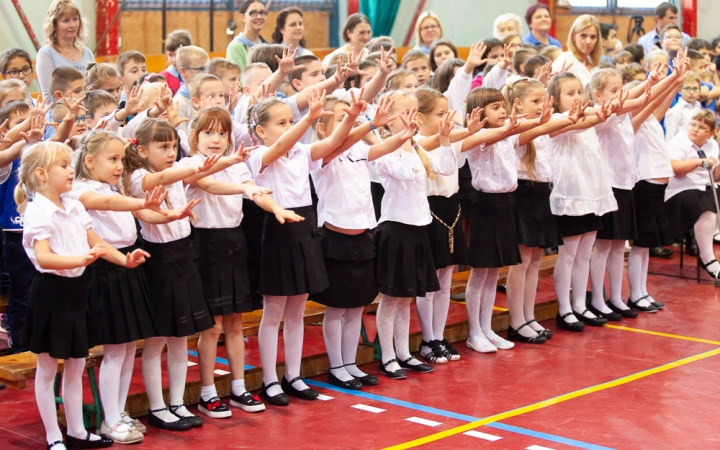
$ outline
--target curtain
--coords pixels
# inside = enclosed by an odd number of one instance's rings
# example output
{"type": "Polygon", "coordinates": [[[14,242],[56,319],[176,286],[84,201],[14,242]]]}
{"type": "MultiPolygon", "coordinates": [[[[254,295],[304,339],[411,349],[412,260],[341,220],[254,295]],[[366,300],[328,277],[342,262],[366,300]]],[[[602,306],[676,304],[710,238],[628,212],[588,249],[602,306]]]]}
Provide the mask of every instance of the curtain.
{"type": "Polygon", "coordinates": [[[360,0],[360,11],[367,16],[370,20],[374,36],[389,36],[391,33],[401,1],[402,0],[360,0]]]}

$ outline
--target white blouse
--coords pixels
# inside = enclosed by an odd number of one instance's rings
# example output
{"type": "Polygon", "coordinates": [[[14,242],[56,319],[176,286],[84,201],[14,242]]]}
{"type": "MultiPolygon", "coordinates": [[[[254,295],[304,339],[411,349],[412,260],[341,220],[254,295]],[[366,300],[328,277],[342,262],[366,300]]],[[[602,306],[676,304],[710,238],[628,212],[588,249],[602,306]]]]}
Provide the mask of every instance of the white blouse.
{"type": "MultiPolygon", "coordinates": [[[[86,210],[93,220],[93,228],[97,235],[115,248],[124,248],[133,245],[137,239],[136,227],[133,214],[129,211],[95,210],[86,210]]],[[[74,180],[72,189],[68,195],[69,198],[79,201],[82,194],[86,192],[93,192],[103,196],[122,195],[114,188],[108,184],[93,180],[74,180]]]]}
{"type": "Polygon", "coordinates": [[[638,179],[635,162],[634,142],[635,138],[631,115],[629,113],[618,116],[614,114],[606,121],[595,127],[603,154],[610,170],[612,181],[612,187],[619,189],[629,190],[633,188],[638,179]]]}
{"type": "MultiPolygon", "coordinates": [[[[193,209],[198,220],[193,224],[197,228],[217,229],[222,228],[234,228],[240,225],[243,215],[242,209],[243,199],[243,194],[229,195],[217,195],[209,193],[188,183],[185,187],[187,201],[202,199],[193,209]]],[[[245,163],[238,163],[207,177],[217,181],[241,184],[248,181],[252,181],[252,177],[245,163]]],[[[180,160],[178,165],[187,165],[195,167],[205,160],[206,156],[198,152],[191,157],[180,160]]]]}
{"type": "Polygon", "coordinates": [[[309,178],[310,171],[318,169],[322,166],[322,159],[313,162],[311,155],[311,145],[296,143],[289,152],[262,170],[262,161],[264,153],[268,151],[269,147],[262,146],[252,152],[250,157],[247,161],[247,165],[257,184],[273,190],[272,198],[282,207],[288,209],[312,205],[309,178]]]}
{"type": "MultiPolygon", "coordinates": [[[[434,180],[427,178],[427,196],[442,196],[448,198],[457,193],[459,190],[458,172],[457,167],[453,174],[447,176],[436,174],[434,180]]],[[[456,158],[459,160],[462,154],[462,140],[451,144],[451,146],[455,152],[456,158]]],[[[441,157],[441,147],[439,147],[434,150],[426,152],[430,155],[437,157],[441,157]]],[[[416,142],[421,140],[426,137],[419,134],[413,138],[416,142]]]]}
{"type": "Polygon", "coordinates": [[[554,157],[554,186],[550,197],[552,214],[556,215],[579,216],[590,214],[601,215],[611,211],[617,210],[618,206],[612,190],[612,182],[607,164],[603,157],[598,137],[594,127],[584,130],[569,131],[551,139],[554,157]]]}
{"type": "MultiPolygon", "coordinates": [[[[548,183],[553,181],[553,150],[551,141],[549,135],[541,135],[533,140],[536,153],[535,161],[536,179],[533,181],[548,183]]],[[[519,146],[519,139],[516,148],[518,168],[517,173],[518,179],[525,180],[530,180],[526,165],[523,159],[527,151],[527,145],[519,146]]]]}
{"type": "Polygon", "coordinates": [[[514,147],[518,146],[519,136],[515,135],[489,146],[483,144],[473,148],[466,153],[472,174],[472,184],[475,189],[487,193],[505,193],[514,191],[517,187],[518,171],[518,155],[514,147]]]}
{"type": "Polygon", "coordinates": [[[567,51],[560,54],[555,60],[552,65],[552,69],[553,73],[560,72],[564,64],[569,63],[571,64],[567,71],[576,76],[580,81],[583,87],[587,86],[591,78],[591,74],[583,62],[579,61],[575,56],[572,51],[567,51]]]}
{"type": "Polygon", "coordinates": [[[22,242],[28,257],[38,272],[49,273],[65,277],[79,277],[86,271],[84,266],[71,269],[54,270],[42,269],[38,263],[34,248],[35,241],[48,240],[52,252],[64,256],[81,256],[87,254],[90,249],[87,236],[87,230],[92,228],[93,220],[87,213],[82,204],[78,201],[63,197],[61,199],[64,210],[59,209],[55,204],[40,193],[36,193],[33,198],[28,204],[23,216],[24,226],[22,242]]]}
{"type": "Polygon", "coordinates": [[[370,181],[368,155],[370,146],[362,142],[358,142],[352,147],[336,157],[329,163],[313,171],[312,176],[318,198],[318,226],[322,227],[325,222],[344,229],[371,229],[377,226],[370,188],[370,181]]]}
{"type": "MultiPolygon", "coordinates": [[[[171,222],[164,224],[152,224],[139,220],[141,227],[141,235],[147,241],[153,243],[167,243],[182,239],[190,235],[190,227],[189,218],[171,222]]],[[[176,209],[183,208],[187,203],[183,182],[181,181],[162,187],[169,193],[165,204],[165,208],[170,209],[176,209]]],[[[130,194],[136,198],[144,198],[144,192],[142,188],[142,183],[143,179],[149,172],[144,169],[138,169],[131,174],[130,185],[130,194]]]]}
{"type": "Polygon", "coordinates": [[[647,180],[655,178],[667,178],[675,176],[666,150],[666,144],[662,127],[656,117],[651,114],[641,125],[635,137],[634,144],[635,162],[638,176],[638,180],[647,180]]]}
{"type": "MultiPolygon", "coordinates": [[[[382,200],[380,223],[387,221],[393,221],[416,226],[423,226],[431,223],[432,219],[427,198],[427,174],[421,160],[416,151],[408,152],[401,149],[380,158],[375,162],[385,193],[382,200]]],[[[455,152],[451,147],[442,147],[439,156],[427,154],[432,171],[437,175],[449,175],[457,171],[457,160],[455,152]]]]}
{"type": "MultiPolygon", "coordinates": [[[[699,158],[698,150],[704,151],[707,158],[712,159],[717,165],[719,161],[719,154],[718,143],[713,139],[708,139],[702,147],[699,147],[692,142],[685,132],[681,132],[667,144],[668,157],[673,160],[683,161],[695,158],[699,158]]],[[[686,190],[694,189],[704,191],[710,183],[710,179],[707,168],[697,167],[687,174],[683,176],[673,176],[669,181],[665,196],[665,201],[678,194],[686,190]]]]}

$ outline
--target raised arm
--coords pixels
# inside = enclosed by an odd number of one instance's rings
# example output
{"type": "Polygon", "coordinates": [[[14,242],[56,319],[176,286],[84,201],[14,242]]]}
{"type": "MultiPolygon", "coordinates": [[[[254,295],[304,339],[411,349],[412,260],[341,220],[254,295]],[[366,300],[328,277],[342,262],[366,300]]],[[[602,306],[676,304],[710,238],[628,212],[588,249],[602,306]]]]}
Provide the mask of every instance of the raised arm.
{"type": "Polygon", "coordinates": [[[259,97],[262,95],[263,86],[265,87],[266,91],[274,94],[280,85],[291,72],[305,68],[305,65],[296,66],[294,62],[299,53],[299,47],[293,50],[291,45],[284,48],[282,58],[279,58],[276,54],[275,58],[278,62],[278,69],[259,86],[254,94],[259,97]]]}
{"type": "Polygon", "coordinates": [[[402,121],[405,127],[405,132],[396,134],[370,147],[368,154],[368,161],[373,161],[394,151],[400,148],[407,140],[411,139],[415,132],[415,128],[411,122],[403,116],[398,116],[398,119],[402,121]]]}
{"type": "Polygon", "coordinates": [[[56,254],[51,249],[48,238],[43,240],[34,240],[33,245],[38,265],[42,268],[48,270],[67,270],[87,266],[99,258],[106,254],[106,247],[103,245],[94,245],[85,255],[79,256],[69,256],[56,254]]]}
{"type": "Polygon", "coordinates": [[[387,77],[392,70],[393,64],[392,58],[389,56],[394,52],[394,47],[390,47],[392,48],[386,53],[382,47],[381,50],[381,59],[374,59],[378,65],[378,70],[374,76],[364,85],[365,91],[362,99],[369,103],[373,102],[386,83],[387,77]]]}
{"type": "Polygon", "coordinates": [[[120,252],[112,246],[99,237],[92,229],[88,229],[87,234],[88,242],[93,248],[98,247],[104,248],[105,253],[99,256],[104,259],[119,266],[130,268],[133,268],[145,262],[145,258],[151,255],[142,249],[137,249],[125,255],[120,252]]]}
{"type": "Polygon", "coordinates": [[[164,191],[162,186],[157,186],[150,192],[145,192],[145,199],[138,199],[119,194],[108,195],[104,195],[89,191],[84,192],[80,195],[79,200],[87,210],[135,211],[142,209],[146,209],[158,212],[159,214],[163,214],[161,206],[167,197],[168,192],[164,191]]]}
{"type": "MultiPolygon", "coordinates": [[[[323,159],[340,146],[347,137],[352,127],[360,113],[366,108],[366,102],[361,99],[365,90],[361,89],[360,94],[356,100],[354,93],[350,92],[353,105],[349,108],[342,108],[346,114],[342,122],[336,126],[330,136],[320,141],[313,144],[311,148],[311,156],[313,160],[323,159]]],[[[323,109],[324,99],[321,103],[317,101],[310,105],[311,111],[315,108],[323,109]]]]}
{"type": "Polygon", "coordinates": [[[567,116],[563,116],[552,119],[553,108],[551,106],[553,102],[552,97],[548,95],[543,98],[542,110],[538,125],[526,131],[520,133],[519,140],[519,145],[523,146],[531,142],[536,138],[540,136],[556,132],[576,123],[579,119],[580,100],[573,102],[567,116]]]}
{"type": "Polygon", "coordinates": [[[170,185],[182,180],[190,183],[195,180],[188,181],[192,176],[202,174],[200,177],[211,175],[210,171],[213,167],[220,159],[220,155],[212,155],[199,164],[189,165],[177,165],[158,172],[149,172],[143,177],[142,186],[143,191],[148,191],[153,189],[157,186],[166,185],[170,185]]]}

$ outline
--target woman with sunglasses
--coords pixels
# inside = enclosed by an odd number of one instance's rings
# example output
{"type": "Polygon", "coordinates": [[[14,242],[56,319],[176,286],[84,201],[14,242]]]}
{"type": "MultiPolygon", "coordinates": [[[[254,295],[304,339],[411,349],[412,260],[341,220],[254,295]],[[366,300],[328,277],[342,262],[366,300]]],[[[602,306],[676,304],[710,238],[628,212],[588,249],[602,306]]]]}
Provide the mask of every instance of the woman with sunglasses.
{"type": "Polygon", "coordinates": [[[240,18],[243,24],[243,31],[238,34],[228,45],[226,52],[226,58],[238,64],[243,72],[247,64],[249,51],[255,45],[267,42],[259,35],[266,22],[268,13],[264,3],[258,0],[249,0],[242,3],[239,8],[240,18]]]}
{"type": "Polygon", "coordinates": [[[342,31],[342,37],[347,43],[326,56],[322,61],[323,67],[328,67],[331,61],[335,55],[343,53],[350,54],[354,48],[356,55],[360,55],[360,59],[365,59],[368,53],[366,46],[371,39],[373,34],[370,22],[367,15],[356,13],[349,16],[342,31]]]}

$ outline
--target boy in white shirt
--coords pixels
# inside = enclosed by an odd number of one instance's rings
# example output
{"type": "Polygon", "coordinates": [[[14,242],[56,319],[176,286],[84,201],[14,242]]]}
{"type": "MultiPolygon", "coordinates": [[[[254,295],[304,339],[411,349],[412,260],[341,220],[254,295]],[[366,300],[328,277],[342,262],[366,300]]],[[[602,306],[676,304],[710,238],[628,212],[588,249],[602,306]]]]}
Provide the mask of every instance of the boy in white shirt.
{"type": "Polygon", "coordinates": [[[701,85],[701,78],[696,72],[690,72],[684,81],[680,91],[681,97],[676,104],[666,114],[664,122],[666,134],[666,141],[670,141],[680,132],[687,131],[692,118],[701,108],[698,98],[700,93],[701,85]]]}

